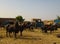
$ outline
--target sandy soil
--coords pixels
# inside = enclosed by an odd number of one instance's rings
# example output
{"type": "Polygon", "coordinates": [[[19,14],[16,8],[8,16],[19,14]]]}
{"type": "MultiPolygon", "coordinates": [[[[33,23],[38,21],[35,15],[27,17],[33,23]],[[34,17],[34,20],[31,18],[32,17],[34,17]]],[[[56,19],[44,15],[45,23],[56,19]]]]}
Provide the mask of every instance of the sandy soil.
{"type": "Polygon", "coordinates": [[[5,29],[0,29],[0,44],[52,44],[57,43],[55,44],[60,44],[60,38],[56,38],[58,37],[55,35],[60,34],[60,29],[57,29],[59,30],[52,32],[54,33],[49,34],[51,33],[44,34],[46,33],[41,33],[43,32],[39,29],[40,30],[36,29],[35,28],[34,32],[28,31],[23,31],[23,36],[20,36],[18,32],[16,40],[13,35],[12,33],[11,36],[13,37],[6,37],[5,29]]]}

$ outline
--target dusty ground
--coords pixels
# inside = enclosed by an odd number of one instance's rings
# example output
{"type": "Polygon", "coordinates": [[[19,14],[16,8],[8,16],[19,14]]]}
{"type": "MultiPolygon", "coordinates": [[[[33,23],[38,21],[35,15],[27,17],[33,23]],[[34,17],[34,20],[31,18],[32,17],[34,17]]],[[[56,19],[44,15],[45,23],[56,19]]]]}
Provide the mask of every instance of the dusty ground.
{"type": "Polygon", "coordinates": [[[47,34],[43,33],[39,30],[34,30],[34,32],[28,31],[23,31],[23,36],[21,37],[18,33],[17,38],[16,40],[13,35],[13,33],[11,39],[10,37],[6,37],[6,34],[4,29],[0,29],[0,44],[54,44],[52,43],[56,42],[56,44],[60,44],[60,38],[57,38],[56,35],[59,34],[60,34],[60,30],[58,28],[58,30],[53,32],[52,34],[48,33],[47,34]]]}

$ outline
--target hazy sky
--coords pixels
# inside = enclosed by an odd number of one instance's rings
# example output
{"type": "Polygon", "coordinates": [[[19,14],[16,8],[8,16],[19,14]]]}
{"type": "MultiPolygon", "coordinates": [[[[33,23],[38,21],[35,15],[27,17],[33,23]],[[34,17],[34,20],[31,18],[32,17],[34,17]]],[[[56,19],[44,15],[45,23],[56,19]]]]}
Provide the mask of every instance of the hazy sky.
{"type": "Polygon", "coordinates": [[[57,15],[60,16],[60,0],[0,0],[0,17],[15,17],[19,15],[23,16],[26,20],[31,20],[33,18],[39,18],[43,20],[47,19],[52,20],[50,19],[55,19],[57,15]]]}

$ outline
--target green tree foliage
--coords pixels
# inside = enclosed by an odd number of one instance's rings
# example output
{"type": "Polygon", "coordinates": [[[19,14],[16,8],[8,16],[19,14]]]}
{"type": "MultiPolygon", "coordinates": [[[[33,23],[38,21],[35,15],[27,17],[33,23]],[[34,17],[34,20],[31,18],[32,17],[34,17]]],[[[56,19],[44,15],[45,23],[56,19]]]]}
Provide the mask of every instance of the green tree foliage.
{"type": "Polygon", "coordinates": [[[23,17],[21,16],[17,16],[16,19],[17,21],[22,22],[24,21],[23,17]]]}
{"type": "Polygon", "coordinates": [[[60,20],[60,16],[57,16],[57,19],[60,20]]]}
{"type": "Polygon", "coordinates": [[[53,20],[55,21],[56,20],[60,20],[60,16],[57,16],[57,18],[53,20]]]}

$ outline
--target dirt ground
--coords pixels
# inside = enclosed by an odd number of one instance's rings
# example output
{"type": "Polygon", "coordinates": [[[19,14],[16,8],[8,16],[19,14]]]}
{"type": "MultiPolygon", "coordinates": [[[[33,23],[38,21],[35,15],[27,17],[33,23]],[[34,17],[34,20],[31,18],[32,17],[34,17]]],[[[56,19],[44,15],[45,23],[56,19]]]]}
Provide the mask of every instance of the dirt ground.
{"type": "Polygon", "coordinates": [[[57,43],[55,44],[60,44],[60,38],[59,38],[55,35],[60,34],[60,29],[57,29],[59,30],[52,32],[54,33],[49,33],[49,31],[46,35],[46,33],[41,33],[43,32],[39,29],[35,29],[34,32],[29,31],[25,31],[24,29],[23,34],[23,36],[20,36],[18,32],[16,40],[13,35],[12,33],[11,36],[13,37],[6,37],[6,35],[5,31],[6,33],[5,29],[1,29],[0,27],[0,44],[52,44],[57,43]]]}

